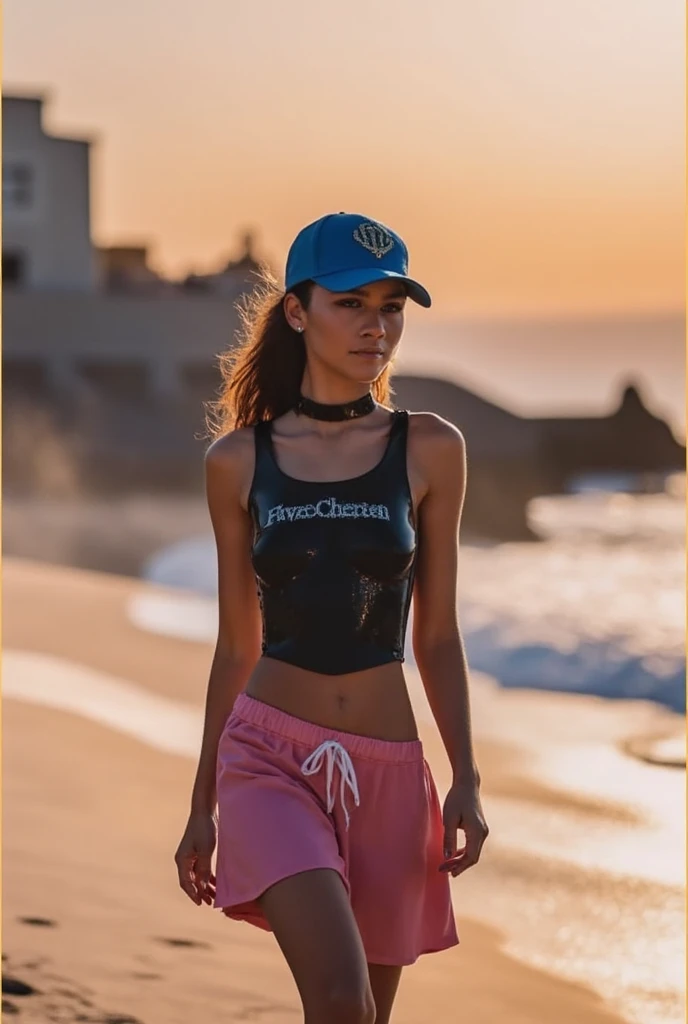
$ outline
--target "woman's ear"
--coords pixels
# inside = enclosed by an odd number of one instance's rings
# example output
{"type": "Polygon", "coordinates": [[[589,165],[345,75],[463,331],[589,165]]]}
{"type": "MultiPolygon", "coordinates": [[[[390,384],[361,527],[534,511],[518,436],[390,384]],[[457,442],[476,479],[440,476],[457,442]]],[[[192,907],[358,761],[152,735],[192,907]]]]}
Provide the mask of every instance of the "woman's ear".
{"type": "Polygon", "coordinates": [[[305,312],[298,298],[292,293],[287,293],[284,298],[283,305],[285,316],[289,325],[295,330],[302,332],[305,327],[305,312]]]}

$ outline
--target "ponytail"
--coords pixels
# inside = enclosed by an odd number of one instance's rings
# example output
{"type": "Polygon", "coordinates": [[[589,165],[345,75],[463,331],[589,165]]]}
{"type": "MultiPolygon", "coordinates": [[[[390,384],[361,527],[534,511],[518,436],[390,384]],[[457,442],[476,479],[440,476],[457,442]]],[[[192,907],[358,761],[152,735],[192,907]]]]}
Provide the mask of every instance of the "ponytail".
{"type": "MultiPolygon", "coordinates": [[[[283,308],[284,292],[268,269],[264,268],[257,288],[246,297],[238,309],[241,324],[236,347],[221,353],[219,359],[222,384],[219,399],[206,403],[206,420],[210,436],[214,439],[234,429],[251,426],[263,421],[277,418],[296,406],[299,399],[306,362],[306,350],[303,336],[289,325],[283,308]]],[[[389,366],[370,387],[374,397],[381,404],[388,404],[390,397],[389,366]]],[[[290,288],[307,311],[314,285],[311,280],[290,288]]]]}

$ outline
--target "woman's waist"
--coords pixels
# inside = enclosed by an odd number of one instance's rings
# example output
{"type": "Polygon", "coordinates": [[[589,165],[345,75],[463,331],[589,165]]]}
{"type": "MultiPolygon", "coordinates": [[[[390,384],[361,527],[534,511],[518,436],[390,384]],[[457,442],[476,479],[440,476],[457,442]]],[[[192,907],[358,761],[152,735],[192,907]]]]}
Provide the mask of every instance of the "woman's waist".
{"type": "Polygon", "coordinates": [[[396,661],[377,667],[339,675],[330,675],[314,672],[295,665],[268,657],[261,657],[257,663],[245,688],[248,695],[293,716],[326,728],[384,740],[404,742],[418,739],[418,732],[401,663],[396,661]]]}

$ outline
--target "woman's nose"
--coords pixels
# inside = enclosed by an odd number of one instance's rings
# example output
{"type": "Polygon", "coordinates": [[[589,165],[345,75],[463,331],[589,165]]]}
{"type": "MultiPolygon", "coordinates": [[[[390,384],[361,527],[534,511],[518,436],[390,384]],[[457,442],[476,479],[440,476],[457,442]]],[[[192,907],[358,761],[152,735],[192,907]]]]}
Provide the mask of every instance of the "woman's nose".
{"type": "Polygon", "coordinates": [[[386,332],[383,316],[379,316],[368,321],[364,327],[363,332],[364,336],[376,339],[380,339],[384,337],[386,332]]]}

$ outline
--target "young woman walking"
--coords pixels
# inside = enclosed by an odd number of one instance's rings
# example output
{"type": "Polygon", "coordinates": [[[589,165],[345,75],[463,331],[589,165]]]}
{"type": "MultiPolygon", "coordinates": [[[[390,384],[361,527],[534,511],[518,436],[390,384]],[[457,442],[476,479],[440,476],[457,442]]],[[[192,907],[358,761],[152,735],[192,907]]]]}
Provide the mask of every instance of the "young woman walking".
{"type": "Polygon", "coordinates": [[[188,823],[175,857],[181,887],[196,905],[213,904],[229,916],[273,931],[299,988],[306,1024],[387,1024],[404,964],[458,943],[448,881],[477,861],[488,831],[479,800],[479,774],[472,750],[466,663],[456,612],[457,539],[466,482],[466,450],[461,432],[438,416],[390,409],[389,371],[402,335],[406,299],[430,306],[428,291],[408,276],[406,245],[390,228],[358,215],[337,212],[302,229],[288,253],[285,292],[268,283],[250,302],[244,316],[243,345],[223,357],[224,390],[216,407],[220,419],[206,457],[207,498],[217,546],[220,626],[208,687],[204,733],[188,823]],[[412,597],[414,656],[453,770],[453,781],[441,810],[418,734],[402,668],[406,627],[412,597]],[[457,850],[457,829],[465,832],[465,845],[457,850]],[[217,841],[216,871],[210,866],[217,841]]]}

